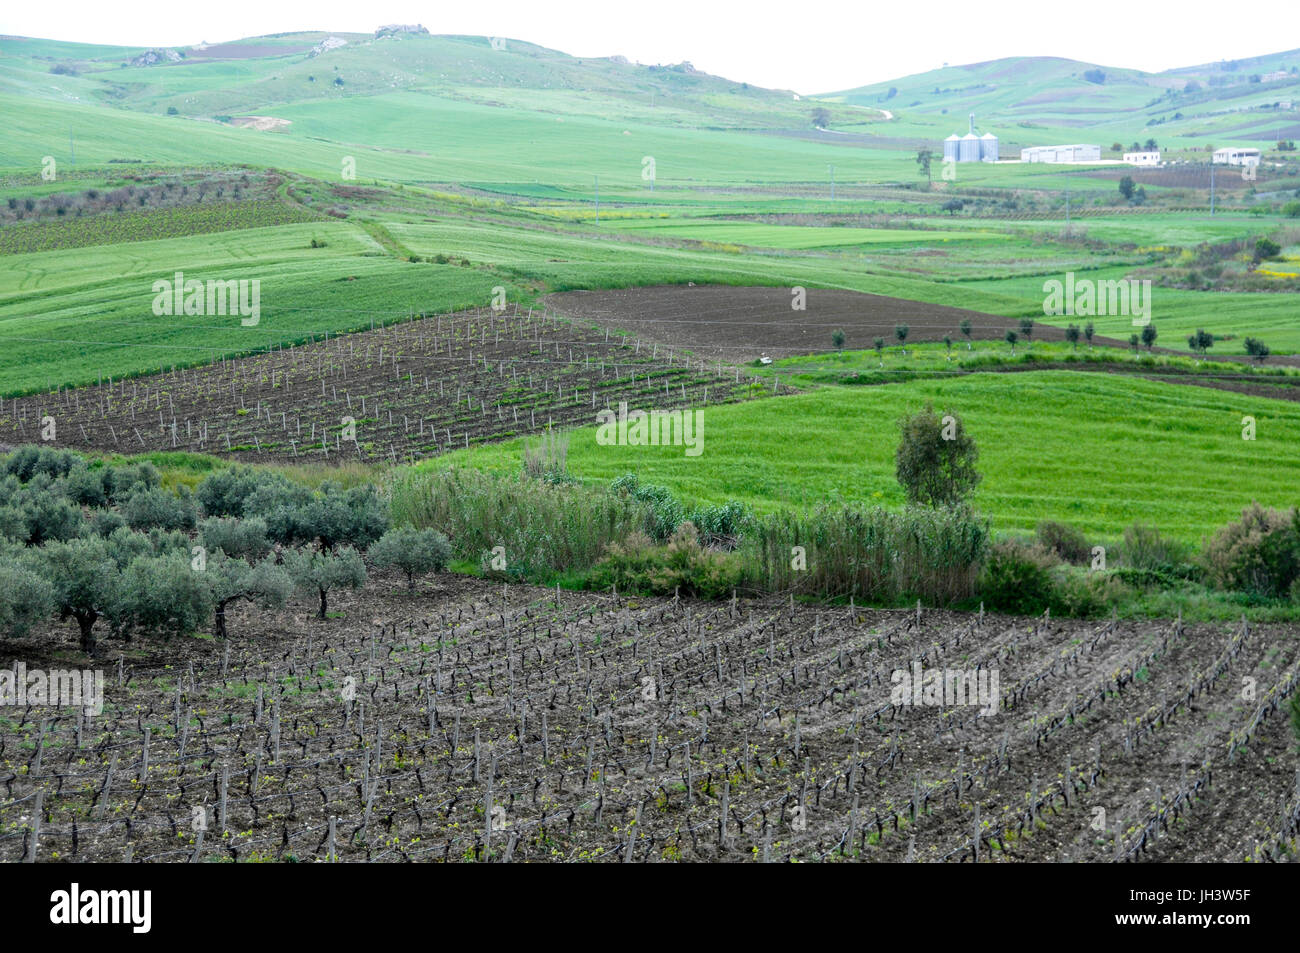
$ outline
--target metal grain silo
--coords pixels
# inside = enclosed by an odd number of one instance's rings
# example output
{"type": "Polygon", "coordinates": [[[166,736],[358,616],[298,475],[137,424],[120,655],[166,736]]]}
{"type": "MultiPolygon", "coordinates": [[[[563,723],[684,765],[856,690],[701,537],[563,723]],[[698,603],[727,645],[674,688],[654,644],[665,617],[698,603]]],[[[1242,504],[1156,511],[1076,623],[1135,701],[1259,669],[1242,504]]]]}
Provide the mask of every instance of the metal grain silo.
{"type": "Polygon", "coordinates": [[[944,161],[959,161],[959,147],[960,137],[953,133],[943,141],[943,155],[944,161]]]}
{"type": "Polygon", "coordinates": [[[999,158],[999,138],[991,133],[986,133],[981,137],[980,144],[980,157],[982,161],[989,162],[997,162],[999,158]]]}
{"type": "Polygon", "coordinates": [[[973,133],[969,133],[962,137],[959,143],[959,161],[964,162],[972,162],[979,161],[980,157],[980,139],[973,133]]]}

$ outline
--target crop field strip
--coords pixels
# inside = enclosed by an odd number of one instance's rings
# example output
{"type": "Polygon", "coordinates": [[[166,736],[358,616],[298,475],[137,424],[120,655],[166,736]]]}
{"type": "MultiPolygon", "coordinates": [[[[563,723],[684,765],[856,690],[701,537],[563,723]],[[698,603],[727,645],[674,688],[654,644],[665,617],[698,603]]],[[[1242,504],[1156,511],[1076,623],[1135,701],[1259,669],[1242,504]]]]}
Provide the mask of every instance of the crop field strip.
{"type": "Polygon", "coordinates": [[[108,665],[105,713],[93,721],[64,710],[18,710],[0,735],[0,858],[171,860],[279,858],[361,860],[913,860],[920,861],[1293,859],[1299,810],[1295,780],[1270,760],[1287,745],[1282,707],[1300,678],[1293,633],[1280,626],[1224,626],[1017,619],[936,611],[795,607],[779,600],[714,604],[575,594],[466,581],[462,593],[421,617],[347,624],[281,623],[279,645],[211,643],[182,665],[142,669],[108,665]],[[1006,672],[995,713],[891,703],[891,673],[915,664],[1006,672]],[[1259,676],[1258,697],[1239,701],[1242,674],[1259,676]],[[209,826],[201,838],[189,826],[194,807],[205,808],[209,826]],[[1106,807],[1107,825],[1094,830],[1092,807],[1106,807]],[[356,698],[339,697],[350,678],[356,698]]]}
{"type": "Polygon", "coordinates": [[[567,320],[550,311],[518,311],[482,309],[426,317],[253,356],[138,378],[106,380],[96,385],[0,402],[0,435],[15,442],[36,440],[44,417],[54,418],[59,446],[119,452],[184,450],[226,454],[247,460],[354,459],[403,462],[560,426],[594,423],[596,412],[627,402],[630,409],[663,411],[731,402],[760,393],[781,392],[780,383],[759,382],[719,363],[711,365],[662,345],[618,336],[567,320]],[[346,437],[344,417],[355,420],[356,440],[346,437]]]}

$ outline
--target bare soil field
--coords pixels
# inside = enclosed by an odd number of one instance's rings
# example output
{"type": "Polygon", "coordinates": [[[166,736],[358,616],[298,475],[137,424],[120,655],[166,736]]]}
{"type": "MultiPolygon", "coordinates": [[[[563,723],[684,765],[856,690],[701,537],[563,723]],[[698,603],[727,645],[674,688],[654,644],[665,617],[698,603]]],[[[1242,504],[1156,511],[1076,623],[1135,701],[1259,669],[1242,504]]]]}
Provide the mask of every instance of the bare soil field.
{"type": "Polygon", "coordinates": [[[209,365],[0,402],[0,442],[15,444],[36,441],[47,417],[55,424],[54,446],[115,452],[178,450],[224,454],[247,460],[340,459],[407,462],[455,449],[541,431],[552,425],[594,424],[598,410],[628,402],[630,408],[665,410],[730,402],[758,393],[772,393],[772,386],[755,384],[739,370],[705,363],[674,348],[565,320],[544,311],[518,313],[483,309],[428,317],[209,365]]]}
{"type": "Polygon", "coordinates": [[[0,644],[0,658],[48,667],[96,666],[105,673],[105,704],[99,717],[82,717],[78,708],[0,708],[0,860],[185,862],[312,861],[663,861],[1192,862],[1294,859],[1300,803],[1286,704],[1300,677],[1296,626],[1031,619],[926,611],[800,606],[772,599],[715,603],[564,592],[441,575],[409,595],[398,578],[375,577],[362,592],[338,594],[334,618],[318,622],[306,602],[273,612],[250,608],[231,618],[232,641],[105,642],[98,661],[80,657],[70,625],[0,644]],[[917,667],[998,675],[992,705],[916,705],[890,696],[896,673],[917,667]]]}
{"type": "MultiPolygon", "coordinates": [[[[876,336],[894,344],[895,325],[908,324],[910,341],[937,341],[948,335],[960,340],[959,323],[970,319],[973,340],[1002,340],[1006,330],[1018,326],[1015,319],[973,311],[851,291],[807,288],[806,311],[791,310],[791,288],[671,285],[600,291],[574,291],[549,295],[545,300],[550,307],[572,318],[623,330],[713,360],[748,363],[764,355],[777,359],[827,350],[833,330],[844,330],[849,348],[868,349],[876,336]]],[[[1064,330],[1041,323],[1034,328],[1035,340],[1065,341],[1064,330]]],[[[1120,342],[1100,337],[1093,339],[1097,345],[1123,346],[1120,342]]]]}

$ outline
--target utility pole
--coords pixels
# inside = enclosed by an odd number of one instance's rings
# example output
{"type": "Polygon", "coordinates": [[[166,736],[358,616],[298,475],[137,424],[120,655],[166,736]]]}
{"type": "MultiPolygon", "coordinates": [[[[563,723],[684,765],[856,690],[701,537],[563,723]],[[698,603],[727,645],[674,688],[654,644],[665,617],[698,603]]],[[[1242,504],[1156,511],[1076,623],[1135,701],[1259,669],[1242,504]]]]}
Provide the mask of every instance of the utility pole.
{"type": "Polygon", "coordinates": [[[830,175],[830,198],[833,203],[835,196],[834,165],[829,165],[830,175]]]}

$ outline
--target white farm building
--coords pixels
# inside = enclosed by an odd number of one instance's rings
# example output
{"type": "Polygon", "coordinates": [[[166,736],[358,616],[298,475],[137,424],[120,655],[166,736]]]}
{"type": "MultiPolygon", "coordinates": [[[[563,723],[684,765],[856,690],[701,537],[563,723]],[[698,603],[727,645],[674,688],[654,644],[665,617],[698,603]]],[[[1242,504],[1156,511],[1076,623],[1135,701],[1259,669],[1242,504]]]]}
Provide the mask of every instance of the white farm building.
{"type": "Polygon", "coordinates": [[[1091,144],[1071,144],[1069,145],[1039,146],[1021,149],[1021,161],[1029,163],[1035,162],[1046,163],[1083,163],[1101,161],[1101,146],[1091,144]]]}
{"type": "Polygon", "coordinates": [[[1123,158],[1124,162],[1131,165],[1153,167],[1160,166],[1160,151],[1148,151],[1146,152],[1136,152],[1124,153],[1123,158]]]}
{"type": "Polygon", "coordinates": [[[1253,148],[1245,148],[1228,147],[1216,150],[1213,154],[1213,163],[1238,166],[1259,165],[1261,157],[1260,149],[1253,148]]]}

